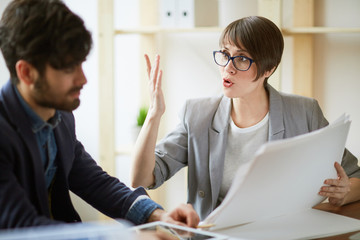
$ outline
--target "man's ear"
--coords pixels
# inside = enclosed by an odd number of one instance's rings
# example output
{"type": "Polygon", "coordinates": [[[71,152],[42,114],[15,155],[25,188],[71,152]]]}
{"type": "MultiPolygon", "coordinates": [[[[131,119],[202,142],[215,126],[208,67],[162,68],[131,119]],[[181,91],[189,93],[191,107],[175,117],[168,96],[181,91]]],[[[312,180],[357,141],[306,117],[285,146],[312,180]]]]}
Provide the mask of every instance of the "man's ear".
{"type": "Polygon", "coordinates": [[[39,74],[38,73],[37,69],[31,64],[28,62],[24,60],[18,60],[15,66],[17,74],[19,81],[24,83],[27,85],[31,85],[37,79],[39,74]]]}

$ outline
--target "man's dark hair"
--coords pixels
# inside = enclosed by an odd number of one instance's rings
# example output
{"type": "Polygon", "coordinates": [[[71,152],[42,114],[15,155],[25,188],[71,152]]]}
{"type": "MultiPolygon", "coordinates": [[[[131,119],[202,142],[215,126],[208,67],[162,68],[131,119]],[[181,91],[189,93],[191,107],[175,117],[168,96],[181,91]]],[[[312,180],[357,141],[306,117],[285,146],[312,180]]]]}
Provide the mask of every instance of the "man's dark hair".
{"type": "Polygon", "coordinates": [[[84,61],[90,51],[92,44],[91,34],[85,27],[82,19],[71,11],[61,0],[13,0],[7,7],[4,12],[0,22],[0,47],[9,70],[12,83],[16,85],[19,81],[17,77],[15,66],[18,60],[25,60],[34,66],[39,72],[41,77],[44,73],[47,64],[56,69],[63,69],[70,68],[84,61]]]}

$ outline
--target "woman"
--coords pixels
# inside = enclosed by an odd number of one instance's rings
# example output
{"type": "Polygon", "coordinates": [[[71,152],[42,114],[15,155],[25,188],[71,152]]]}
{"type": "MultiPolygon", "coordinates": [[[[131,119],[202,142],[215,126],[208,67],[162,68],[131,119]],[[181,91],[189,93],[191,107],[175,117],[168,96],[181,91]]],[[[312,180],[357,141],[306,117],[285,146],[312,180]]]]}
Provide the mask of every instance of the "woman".
{"type": "MultiPolygon", "coordinates": [[[[223,96],[217,97],[191,100],[187,101],[181,113],[181,121],[174,131],[168,135],[156,145],[156,141],[160,120],[165,110],[165,105],[161,87],[161,81],[162,73],[159,69],[159,56],[156,57],[154,68],[146,55],[150,83],[151,103],[146,121],[137,141],[132,174],[133,187],[140,185],[151,188],[156,188],[172,176],[183,167],[188,166],[188,202],[192,204],[202,220],[220,204],[227,192],[238,167],[251,159],[255,151],[265,142],[291,137],[310,132],[328,125],[316,100],[299,96],[280,93],[270,86],[267,81],[280,63],[284,45],[282,34],[275,24],[263,17],[251,16],[235,21],[226,27],[219,40],[221,50],[213,53],[215,63],[219,65],[223,87],[223,96]]],[[[320,195],[328,197],[330,202],[335,205],[342,205],[360,199],[360,170],[357,164],[357,159],[349,152],[345,150],[341,165],[334,163],[339,179],[328,179],[324,181],[324,185],[319,191],[320,195]]]]}

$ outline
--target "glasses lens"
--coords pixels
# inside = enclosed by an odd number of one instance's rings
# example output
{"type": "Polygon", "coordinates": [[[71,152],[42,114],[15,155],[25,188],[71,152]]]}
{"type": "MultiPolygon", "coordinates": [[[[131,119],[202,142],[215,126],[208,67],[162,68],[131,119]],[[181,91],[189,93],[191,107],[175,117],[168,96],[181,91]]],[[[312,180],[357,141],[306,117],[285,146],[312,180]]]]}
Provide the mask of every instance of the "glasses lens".
{"type": "Polygon", "coordinates": [[[233,60],[235,67],[239,70],[246,70],[250,67],[251,61],[248,59],[244,57],[240,56],[233,59],[233,60]]]}
{"type": "Polygon", "coordinates": [[[225,54],[221,52],[215,52],[214,57],[215,62],[219,65],[222,66],[226,66],[229,60],[228,56],[225,54]]]}

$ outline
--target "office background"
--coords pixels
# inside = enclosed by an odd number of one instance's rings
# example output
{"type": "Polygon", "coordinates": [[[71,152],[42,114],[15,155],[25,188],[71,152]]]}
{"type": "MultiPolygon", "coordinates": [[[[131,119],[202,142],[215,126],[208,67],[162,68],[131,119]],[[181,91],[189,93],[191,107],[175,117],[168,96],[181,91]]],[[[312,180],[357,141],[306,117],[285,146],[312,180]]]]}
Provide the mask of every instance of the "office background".
{"type": "MultiPolygon", "coordinates": [[[[218,39],[221,32],[174,32],[161,34],[157,38],[157,48],[162,60],[161,65],[164,72],[164,92],[167,104],[167,110],[162,122],[160,137],[173,128],[178,122],[177,114],[186,99],[220,94],[222,89],[218,69],[213,62],[211,52],[218,49],[218,39]]],[[[314,66],[313,70],[314,80],[314,96],[319,102],[327,119],[331,122],[344,112],[348,113],[353,121],[348,138],[347,147],[355,156],[360,157],[360,109],[358,105],[360,101],[360,32],[355,33],[327,33],[314,35],[314,66]]],[[[115,35],[114,63],[115,73],[115,145],[119,146],[121,154],[116,155],[116,167],[115,174],[123,181],[129,185],[129,176],[132,146],[134,139],[136,116],[146,97],[147,86],[143,80],[146,76],[138,69],[145,64],[140,56],[147,51],[140,47],[140,36],[136,34],[115,35]]],[[[108,107],[99,105],[99,75],[98,16],[98,0],[65,0],[70,8],[81,16],[92,33],[94,42],[94,46],[87,60],[83,65],[88,81],[81,94],[81,106],[74,112],[77,122],[77,135],[94,159],[99,160],[99,120],[101,116],[98,109],[108,107]]],[[[315,26],[354,28],[360,28],[360,0],[315,0],[315,26]]],[[[219,26],[224,27],[233,20],[244,16],[257,14],[257,0],[218,0],[219,8],[219,26]]],[[[182,171],[159,191],[158,198],[168,210],[179,203],[186,201],[186,172],[182,171]]],[[[114,0],[115,28],[136,28],[139,24],[139,0],[114,0]]],[[[280,90],[293,93],[292,78],[292,37],[285,37],[285,50],[281,68],[282,81],[280,90]]],[[[74,196],[75,203],[84,220],[99,219],[99,214],[74,196]]],[[[283,0],[282,5],[283,16],[282,21],[283,28],[292,26],[292,0],[283,0]]],[[[0,86],[8,80],[9,75],[2,57],[0,57],[0,86]]],[[[10,0],[0,0],[0,15],[8,3],[10,0]]]]}

